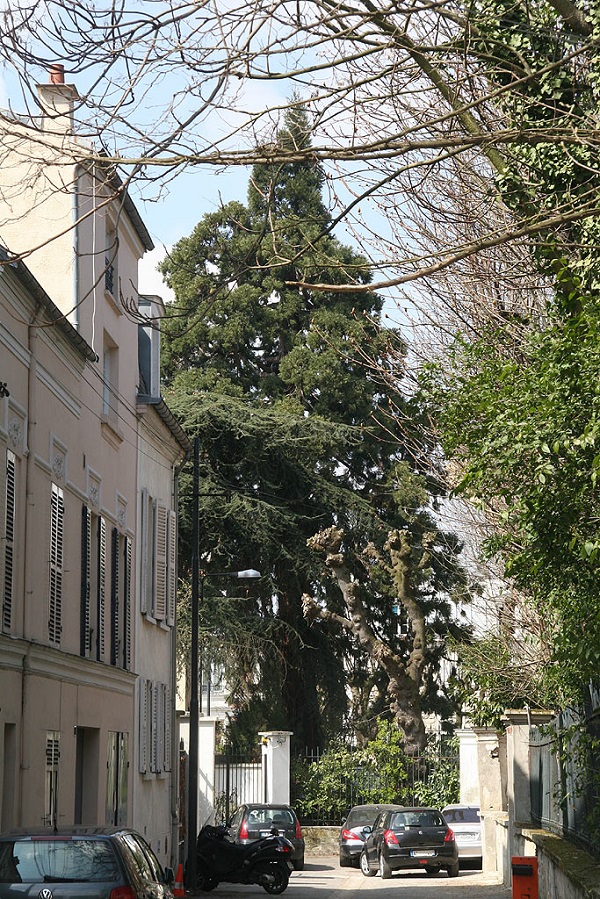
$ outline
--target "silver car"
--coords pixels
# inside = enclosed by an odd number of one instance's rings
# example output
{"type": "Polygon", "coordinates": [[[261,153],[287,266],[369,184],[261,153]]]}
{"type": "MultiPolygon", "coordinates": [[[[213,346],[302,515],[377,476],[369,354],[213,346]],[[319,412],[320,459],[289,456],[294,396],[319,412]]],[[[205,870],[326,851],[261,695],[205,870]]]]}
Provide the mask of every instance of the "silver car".
{"type": "Polygon", "coordinates": [[[472,861],[477,864],[482,865],[482,828],[479,807],[474,805],[452,804],[443,809],[442,814],[454,833],[460,862],[472,861]]]}
{"type": "Polygon", "coordinates": [[[173,882],[173,872],[169,869],[164,872],[156,857],[144,839],[134,831],[125,828],[74,827],[57,829],[40,828],[7,832],[0,836],[0,899],[25,899],[30,896],[39,899],[174,899],[170,887],[173,882]]]}

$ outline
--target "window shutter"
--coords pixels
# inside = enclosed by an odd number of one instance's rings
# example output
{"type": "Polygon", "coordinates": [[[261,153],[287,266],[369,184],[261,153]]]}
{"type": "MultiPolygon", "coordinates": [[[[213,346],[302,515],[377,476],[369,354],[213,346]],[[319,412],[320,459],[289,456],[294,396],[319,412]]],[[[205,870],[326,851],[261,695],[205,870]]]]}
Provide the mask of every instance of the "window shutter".
{"type": "Polygon", "coordinates": [[[98,661],[104,659],[105,653],[106,602],[107,547],[106,521],[100,516],[98,531],[98,579],[97,583],[98,597],[98,631],[97,654],[98,661]]]}
{"type": "Polygon", "coordinates": [[[176,605],[177,575],[176,569],[177,529],[177,514],[173,511],[168,511],[168,579],[167,584],[168,588],[167,601],[167,624],[173,627],[175,623],[176,605]]]}
{"type": "Polygon", "coordinates": [[[60,644],[62,625],[62,593],[64,534],[64,501],[61,489],[52,483],[51,508],[50,554],[50,582],[48,632],[50,642],[60,644]]]}
{"type": "Polygon", "coordinates": [[[123,653],[123,667],[127,670],[131,670],[131,587],[132,565],[132,542],[130,538],[126,538],[124,552],[124,579],[123,602],[123,642],[124,646],[123,653]]]}
{"type": "Polygon", "coordinates": [[[138,681],[139,707],[139,771],[143,774],[147,773],[148,767],[148,703],[147,680],[141,677],[138,681]]]}
{"type": "Polygon", "coordinates": [[[11,451],[7,451],[6,472],[5,507],[4,573],[3,582],[2,629],[5,633],[10,633],[12,629],[12,616],[14,581],[14,543],[16,488],[16,457],[11,451]]]}
{"type": "Polygon", "coordinates": [[[119,578],[120,572],[118,546],[119,544],[119,534],[117,529],[113,528],[112,532],[111,547],[111,620],[110,661],[112,665],[117,665],[119,658],[120,609],[119,606],[119,578]]]}
{"type": "Polygon", "coordinates": [[[140,549],[140,592],[141,614],[150,613],[152,608],[151,599],[152,575],[152,530],[151,526],[152,510],[152,501],[147,489],[143,488],[141,492],[141,526],[140,549]]]}
{"type": "Polygon", "coordinates": [[[163,685],[164,715],[163,714],[164,728],[164,751],[163,766],[164,770],[168,772],[172,770],[171,757],[172,748],[171,733],[171,729],[172,719],[170,701],[170,691],[168,685],[163,685]]]}
{"type": "Polygon", "coordinates": [[[158,746],[159,742],[158,735],[158,720],[159,716],[158,705],[158,684],[153,682],[151,686],[151,771],[155,773],[159,769],[158,760],[158,746]]]}
{"type": "Polygon", "coordinates": [[[90,609],[91,569],[91,513],[87,506],[82,506],[82,515],[81,556],[81,584],[80,607],[80,655],[86,657],[91,649],[90,609]]]}
{"type": "Polygon", "coordinates": [[[167,570],[167,509],[163,504],[157,501],[156,506],[155,562],[155,594],[154,617],[158,620],[165,620],[166,614],[167,570]]]}

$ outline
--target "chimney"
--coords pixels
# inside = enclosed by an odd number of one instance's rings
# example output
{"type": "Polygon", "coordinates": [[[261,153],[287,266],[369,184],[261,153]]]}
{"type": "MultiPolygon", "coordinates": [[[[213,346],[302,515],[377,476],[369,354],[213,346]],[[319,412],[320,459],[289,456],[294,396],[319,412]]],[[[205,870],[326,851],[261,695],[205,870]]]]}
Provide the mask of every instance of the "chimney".
{"type": "Polygon", "coordinates": [[[75,86],[65,83],[64,65],[57,63],[50,66],[49,73],[49,82],[45,84],[38,84],[37,88],[40,105],[42,109],[42,129],[47,132],[63,135],[74,132],[74,120],[73,115],[74,103],[79,97],[75,86]]]}
{"type": "Polygon", "coordinates": [[[49,74],[49,80],[51,84],[65,84],[64,73],[64,65],[60,64],[55,64],[50,67],[49,74]]]}

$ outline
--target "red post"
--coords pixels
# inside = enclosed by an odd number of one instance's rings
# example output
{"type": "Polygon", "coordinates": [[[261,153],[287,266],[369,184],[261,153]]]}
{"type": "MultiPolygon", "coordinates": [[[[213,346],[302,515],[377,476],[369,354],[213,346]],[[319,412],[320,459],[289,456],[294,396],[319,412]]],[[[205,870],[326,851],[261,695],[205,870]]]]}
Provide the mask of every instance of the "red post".
{"type": "Polygon", "coordinates": [[[512,899],[538,899],[538,860],[535,856],[529,857],[520,857],[512,856],[512,899]]]}

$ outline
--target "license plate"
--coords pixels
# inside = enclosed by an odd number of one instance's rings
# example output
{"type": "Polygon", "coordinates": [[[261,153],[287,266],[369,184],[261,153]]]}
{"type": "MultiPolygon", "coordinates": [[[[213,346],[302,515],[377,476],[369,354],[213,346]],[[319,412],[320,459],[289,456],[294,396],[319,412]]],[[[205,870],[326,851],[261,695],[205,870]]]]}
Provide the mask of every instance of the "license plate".
{"type": "Polygon", "coordinates": [[[271,835],[271,831],[269,830],[265,830],[267,831],[260,831],[260,837],[267,837],[271,835]]]}
{"type": "Polygon", "coordinates": [[[455,834],[455,838],[457,842],[465,842],[474,841],[477,839],[477,835],[473,833],[463,833],[461,834],[455,834]]]}
{"type": "Polygon", "coordinates": [[[434,857],[436,854],[434,850],[411,850],[411,857],[434,857]]]}

